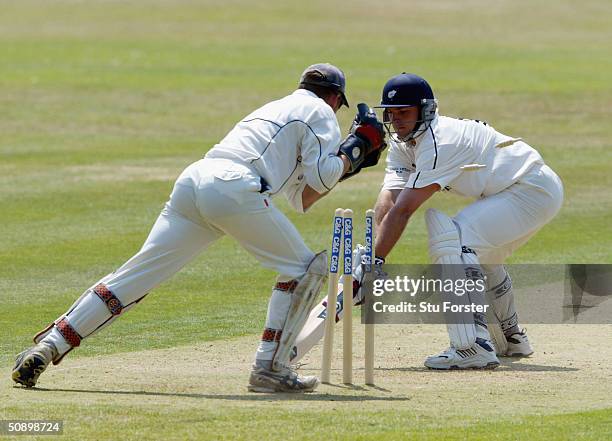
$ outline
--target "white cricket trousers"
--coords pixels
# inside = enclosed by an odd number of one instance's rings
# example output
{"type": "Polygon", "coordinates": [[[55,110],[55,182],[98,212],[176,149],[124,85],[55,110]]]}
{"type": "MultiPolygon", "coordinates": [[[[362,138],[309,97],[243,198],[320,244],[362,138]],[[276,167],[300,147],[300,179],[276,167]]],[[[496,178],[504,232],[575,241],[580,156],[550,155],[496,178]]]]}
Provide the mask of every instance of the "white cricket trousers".
{"type": "Polygon", "coordinates": [[[466,207],[453,218],[458,227],[463,245],[475,251],[487,280],[487,295],[493,307],[489,314],[488,320],[495,318],[506,338],[517,332],[521,332],[513,294],[511,280],[503,264],[504,260],[528,240],[557,214],[563,203],[563,186],[559,177],[545,164],[536,164],[517,182],[499,193],[478,200],[466,207]]]}
{"type": "Polygon", "coordinates": [[[227,160],[203,159],[188,167],[178,178],[169,200],[159,216],[141,250],[103,282],[118,297],[134,292],[136,296],[147,292],[173,275],[216,240],[226,234],[234,238],[265,267],[276,271],[279,275],[279,281],[287,281],[303,275],[314,254],[306,245],[297,230],[284,214],[275,207],[266,193],[260,193],[260,177],[247,167],[227,160]]]}
{"type": "Polygon", "coordinates": [[[559,177],[545,164],[536,164],[517,182],[501,192],[478,200],[467,206],[453,218],[460,231],[462,245],[469,247],[477,253],[480,263],[489,264],[500,264],[554,217],[560,209],[563,201],[563,186],[559,177]]]}
{"type": "MultiPolygon", "coordinates": [[[[226,234],[234,238],[265,267],[275,270],[279,274],[277,282],[285,282],[301,277],[315,254],[308,248],[292,223],[274,206],[266,193],[260,193],[261,185],[260,177],[248,166],[221,159],[203,159],[188,166],[177,180],[169,200],[156,221],[140,251],[119,268],[96,283],[73,306],[66,315],[68,322],[83,339],[113,320],[105,303],[90,290],[101,282],[128,308],[158,285],[172,276],[203,251],[213,242],[226,234]]],[[[278,330],[283,328],[292,297],[275,289],[269,305],[266,329],[278,330]]],[[[55,344],[61,355],[72,348],[55,327],[44,338],[55,344]]],[[[257,358],[271,360],[278,343],[273,340],[260,343],[257,358]]],[[[224,264],[233,265],[229,258],[224,264]]]]}

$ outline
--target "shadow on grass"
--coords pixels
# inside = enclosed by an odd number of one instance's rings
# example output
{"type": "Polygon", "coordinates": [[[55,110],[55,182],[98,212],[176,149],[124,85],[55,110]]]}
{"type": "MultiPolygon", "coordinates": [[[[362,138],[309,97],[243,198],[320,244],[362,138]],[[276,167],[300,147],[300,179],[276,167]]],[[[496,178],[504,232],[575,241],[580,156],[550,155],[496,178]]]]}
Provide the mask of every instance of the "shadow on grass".
{"type": "MultiPolygon", "coordinates": [[[[519,362],[520,358],[511,358],[504,357],[499,358],[501,365],[495,369],[481,370],[484,371],[491,372],[508,373],[509,371],[524,372],[570,372],[579,371],[580,369],[572,367],[568,367],[548,365],[543,365],[523,363],[519,362]]],[[[461,372],[477,372],[482,369],[472,369],[459,370],[455,369],[447,370],[442,370],[430,369],[424,366],[410,366],[412,367],[386,368],[377,368],[377,370],[384,371],[411,372],[419,372],[423,373],[428,372],[439,375],[448,372],[456,373],[461,372]]]]}
{"type": "Polygon", "coordinates": [[[384,392],[392,392],[392,391],[373,384],[365,385],[346,384],[340,383],[323,383],[328,387],[332,387],[336,388],[340,390],[365,391],[365,392],[373,390],[384,392]]]}
{"type": "MultiPolygon", "coordinates": [[[[181,393],[163,392],[99,390],[77,389],[63,389],[59,388],[55,389],[33,387],[35,388],[23,388],[23,390],[33,393],[60,392],[94,394],[125,395],[132,395],[186,398],[239,401],[281,401],[285,400],[296,401],[337,401],[342,402],[377,401],[409,401],[411,397],[383,396],[352,396],[323,393],[249,393],[232,395],[218,394],[181,393]]],[[[346,386],[342,386],[348,390],[359,390],[367,391],[371,389],[384,390],[384,389],[374,387],[346,386]]],[[[13,387],[20,388],[18,385],[13,387]]]]}
{"type": "Polygon", "coordinates": [[[537,372],[570,372],[579,371],[580,369],[572,367],[556,366],[552,365],[543,365],[524,363],[519,362],[523,358],[500,357],[501,367],[503,371],[511,370],[514,371],[537,372]]]}

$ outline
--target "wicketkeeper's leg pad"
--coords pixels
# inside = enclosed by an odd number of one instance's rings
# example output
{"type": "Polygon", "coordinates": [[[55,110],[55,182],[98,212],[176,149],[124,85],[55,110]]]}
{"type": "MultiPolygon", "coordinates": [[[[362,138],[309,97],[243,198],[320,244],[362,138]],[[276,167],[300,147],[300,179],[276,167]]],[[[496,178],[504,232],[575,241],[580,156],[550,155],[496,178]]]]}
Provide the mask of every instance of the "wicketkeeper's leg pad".
{"type": "Polygon", "coordinates": [[[298,335],[303,327],[322,287],[325,282],[327,275],[327,254],[325,250],[316,255],[309,264],[305,274],[300,278],[291,295],[291,302],[283,328],[281,337],[275,354],[273,358],[272,368],[275,370],[282,370],[289,362],[290,355],[298,335]]]}
{"type": "Polygon", "coordinates": [[[270,366],[278,347],[282,335],[283,329],[292,300],[291,294],[296,288],[298,281],[294,279],[286,282],[278,282],[273,289],[271,297],[269,301],[265,326],[257,352],[256,357],[256,361],[268,361],[270,366]]]}
{"type": "Polygon", "coordinates": [[[53,360],[53,364],[59,364],[65,355],[74,348],[79,346],[82,340],[110,324],[114,319],[140,301],[144,296],[129,304],[124,306],[119,298],[103,283],[99,283],[84,292],[70,308],[67,312],[33,337],[36,344],[45,339],[58,349],[58,357],[53,360]]]}

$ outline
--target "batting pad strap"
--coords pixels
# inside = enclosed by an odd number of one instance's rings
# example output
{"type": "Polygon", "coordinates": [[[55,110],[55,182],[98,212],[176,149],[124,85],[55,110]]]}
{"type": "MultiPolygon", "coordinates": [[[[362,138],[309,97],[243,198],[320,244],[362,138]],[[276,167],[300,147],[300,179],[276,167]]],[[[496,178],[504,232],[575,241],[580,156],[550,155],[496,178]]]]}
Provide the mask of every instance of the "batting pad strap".
{"type": "Polygon", "coordinates": [[[121,302],[107,287],[107,286],[101,283],[96,286],[93,291],[106,305],[111,315],[115,316],[120,315],[123,309],[123,306],[121,302]]]}
{"type": "Polygon", "coordinates": [[[80,346],[81,341],[82,337],[78,333],[69,323],[65,317],[58,321],[55,325],[57,329],[61,334],[64,338],[68,344],[74,348],[80,346]]]}
{"type": "Polygon", "coordinates": [[[299,281],[295,279],[287,282],[277,282],[274,288],[275,289],[281,291],[289,292],[293,292],[297,286],[299,281]]]}
{"type": "Polygon", "coordinates": [[[281,338],[282,334],[282,330],[280,329],[265,328],[261,339],[262,341],[271,342],[279,342],[281,338]]]}

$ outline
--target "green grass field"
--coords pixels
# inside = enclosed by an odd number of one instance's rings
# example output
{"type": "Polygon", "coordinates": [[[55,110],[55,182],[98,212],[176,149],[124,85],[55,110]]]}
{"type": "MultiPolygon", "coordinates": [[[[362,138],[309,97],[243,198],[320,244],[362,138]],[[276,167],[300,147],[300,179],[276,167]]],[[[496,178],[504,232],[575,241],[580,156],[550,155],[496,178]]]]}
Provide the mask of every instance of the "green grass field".
{"type": "MultiPolygon", "coordinates": [[[[373,391],[350,390],[334,395],[251,399],[244,393],[245,370],[232,387],[238,399],[216,398],[194,385],[203,399],[184,397],[193,383],[184,375],[174,391],[170,372],[142,388],[124,380],[116,383],[123,393],[88,393],[85,379],[71,380],[69,367],[121,359],[145,350],[192,349],[205,343],[230,346],[235,339],[248,339],[243,357],[249,361],[263,323],[274,273],[264,270],[231,240],[222,239],[188,267],[153,292],[143,304],[66,358],[57,382],[40,380],[47,392],[13,390],[9,377],[14,355],[28,344],[32,335],[63,312],[83,290],[127,260],[140,247],[182,168],[201,157],[242,117],[260,104],[292,92],[305,65],[329,60],[346,71],[349,102],[376,103],[385,80],[404,70],[427,77],[437,94],[442,114],[486,120],[502,132],[526,139],[564,180],[566,199],[560,214],[510,259],[515,263],[612,263],[612,174],[612,112],[611,5],[607,0],[531,1],[342,2],[338,1],[278,2],[157,0],[121,2],[109,0],[67,1],[0,0],[0,264],[0,419],[58,417],[66,420],[65,439],[254,439],[604,439],[611,436],[612,401],[557,397],[562,406],[519,405],[520,412],[504,408],[501,394],[481,397],[501,414],[459,412],[450,400],[413,411],[418,393],[410,399],[393,401],[393,389],[370,401],[373,391]]],[[[359,213],[373,206],[383,174],[383,164],[342,184],[303,217],[290,212],[282,200],[277,201],[315,251],[329,246],[330,215],[337,206],[349,206],[359,213]]],[[[422,216],[415,216],[390,258],[395,262],[426,262],[426,232],[422,216]]],[[[453,214],[468,201],[440,194],[427,203],[453,214]]],[[[89,371],[100,389],[115,390],[114,378],[89,371]]],[[[347,129],[354,111],[339,112],[340,125],[347,129]]],[[[446,380],[444,390],[430,392],[452,397],[452,383],[446,380]]],[[[561,390],[568,380],[561,375],[549,387],[561,390]]],[[[609,347],[609,327],[600,336],[609,347]]],[[[507,373],[510,379],[521,378],[521,371],[507,373]]],[[[411,370],[402,373],[410,382],[411,370]]]]}

